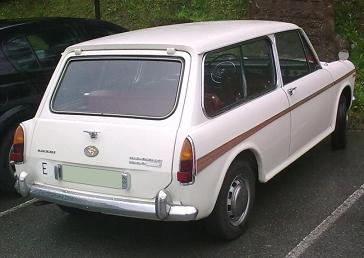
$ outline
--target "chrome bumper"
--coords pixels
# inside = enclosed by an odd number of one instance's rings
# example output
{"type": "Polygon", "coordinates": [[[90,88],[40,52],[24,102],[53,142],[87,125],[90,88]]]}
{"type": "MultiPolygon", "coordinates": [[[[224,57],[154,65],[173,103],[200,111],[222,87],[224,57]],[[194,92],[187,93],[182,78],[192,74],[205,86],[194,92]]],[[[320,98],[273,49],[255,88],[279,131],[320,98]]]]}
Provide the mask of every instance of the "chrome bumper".
{"type": "Polygon", "coordinates": [[[38,199],[51,202],[58,204],[95,212],[99,212],[107,214],[122,216],[156,220],[185,221],[195,220],[199,211],[195,207],[189,206],[184,206],[171,204],[170,196],[167,191],[161,189],[153,201],[134,201],[114,196],[102,195],[66,189],[38,184],[35,184],[30,175],[25,172],[21,172],[18,178],[15,186],[18,192],[24,196],[31,196],[38,199]]]}

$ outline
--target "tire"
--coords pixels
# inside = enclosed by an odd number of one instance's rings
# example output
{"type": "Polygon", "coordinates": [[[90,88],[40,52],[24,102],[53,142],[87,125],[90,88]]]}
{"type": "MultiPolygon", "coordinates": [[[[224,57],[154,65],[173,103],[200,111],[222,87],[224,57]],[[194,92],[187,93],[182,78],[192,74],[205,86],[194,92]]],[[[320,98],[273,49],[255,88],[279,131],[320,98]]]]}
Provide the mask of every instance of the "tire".
{"type": "Polygon", "coordinates": [[[255,197],[255,172],[252,167],[251,163],[245,160],[237,160],[232,163],[226,175],[213,211],[209,217],[205,221],[206,230],[211,234],[216,237],[223,240],[232,240],[238,238],[243,232],[247,221],[252,209],[255,197]]]}
{"type": "Polygon", "coordinates": [[[12,129],[7,132],[5,132],[5,136],[0,143],[0,189],[4,192],[11,194],[16,194],[16,191],[14,187],[15,182],[15,178],[14,173],[15,173],[14,168],[10,165],[9,156],[12,144],[14,134],[15,132],[13,127],[12,129]]]}
{"type": "Polygon", "coordinates": [[[335,129],[332,135],[331,141],[332,147],[332,149],[336,150],[345,148],[347,144],[347,101],[345,96],[341,94],[339,101],[336,120],[335,129]]]}

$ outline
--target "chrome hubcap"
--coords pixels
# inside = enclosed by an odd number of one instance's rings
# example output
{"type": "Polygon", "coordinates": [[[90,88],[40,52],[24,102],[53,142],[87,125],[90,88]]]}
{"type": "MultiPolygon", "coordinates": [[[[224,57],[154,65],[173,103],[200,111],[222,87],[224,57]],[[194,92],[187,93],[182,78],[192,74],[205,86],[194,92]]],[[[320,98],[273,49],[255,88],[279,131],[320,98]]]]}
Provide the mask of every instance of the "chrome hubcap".
{"type": "Polygon", "coordinates": [[[232,182],[229,188],[227,199],[227,214],[229,218],[230,222],[233,226],[239,226],[245,218],[247,210],[249,206],[250,200],[250,193],[249,184],[241,176],[237,176],[232,182]]]}

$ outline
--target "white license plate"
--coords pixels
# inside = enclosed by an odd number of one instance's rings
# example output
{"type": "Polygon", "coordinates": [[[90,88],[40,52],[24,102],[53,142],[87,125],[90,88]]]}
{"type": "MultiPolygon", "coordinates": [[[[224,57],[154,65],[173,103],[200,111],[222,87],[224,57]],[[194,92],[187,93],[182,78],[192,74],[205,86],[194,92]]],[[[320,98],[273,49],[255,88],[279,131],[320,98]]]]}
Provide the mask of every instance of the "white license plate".
{"type": "Polygon", "coordinates": [[[124,173],[119,171],[111,170],[97,169],[81,167],[76,166],[62,165],[61,180],[68,182],[98,186],[111,188],[122,189],[129,189],[130,185],[130,176],[128,173],[124,173]]]}

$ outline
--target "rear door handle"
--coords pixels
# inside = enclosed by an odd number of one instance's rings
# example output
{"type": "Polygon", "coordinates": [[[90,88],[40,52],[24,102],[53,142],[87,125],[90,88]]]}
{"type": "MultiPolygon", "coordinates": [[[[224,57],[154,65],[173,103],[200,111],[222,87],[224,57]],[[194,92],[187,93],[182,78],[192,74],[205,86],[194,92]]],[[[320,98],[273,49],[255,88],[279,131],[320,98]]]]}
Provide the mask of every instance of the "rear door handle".
{"type": "Polygon", "coordinates": [[[287,90],[287,91],[290,96],[292,96],[294,92],[297,88],[298,87],[294,87],[287,90]]]}

